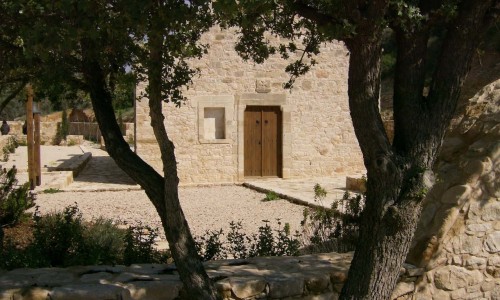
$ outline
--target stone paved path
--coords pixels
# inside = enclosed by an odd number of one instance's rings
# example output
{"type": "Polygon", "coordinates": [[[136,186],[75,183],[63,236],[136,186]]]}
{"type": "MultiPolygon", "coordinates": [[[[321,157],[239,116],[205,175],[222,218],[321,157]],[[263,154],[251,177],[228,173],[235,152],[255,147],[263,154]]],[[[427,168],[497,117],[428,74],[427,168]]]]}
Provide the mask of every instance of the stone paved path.
{"type": "MultiPolygon", "coordinates": [[[[346,190],[346,175],[324,178],[291,179],[281,179],[279,178],[245,181],[244,185],[262,192],[272,191],[288,200],[299,204],[311,206],[320,206],[331,207],[332,203],[341,200],[346,190]],[[314,193],[314,186],[318,184],[327,191],[326,197],[321,201],[316,201],[314,193]]],[[[361,173],[356,175],[348,175],[352,177],[361,177],[361,173]]]]}
{"type": "Polygon", "coordinates": [[[82,148],[87,152],[92,152],[92,157],[81,173],[75,178],[73,183],[62,190],[69,191],[104,191],[127,190],[140,190],[140,188],[125,172],[120,169],[106,151],[99,149],[97,145],[93,144],[85,144],[82,148]]]}

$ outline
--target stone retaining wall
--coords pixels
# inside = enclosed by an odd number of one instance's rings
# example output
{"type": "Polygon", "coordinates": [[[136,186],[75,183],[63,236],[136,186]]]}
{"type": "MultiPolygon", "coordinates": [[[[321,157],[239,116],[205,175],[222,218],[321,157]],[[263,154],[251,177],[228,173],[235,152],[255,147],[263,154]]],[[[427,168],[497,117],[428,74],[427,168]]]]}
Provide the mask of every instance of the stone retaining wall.
{"type": "Polygon", "coordinates": [[[418,295],[415,299],[500,299],[500,136],[500,79],[494,83],[487,86],[470,100],[465,115],[454,122],[455,126],[448,134],[444,142],[436,168],[437,182],[426,198],[421,218],[408,259],[412,263],[424,268],[426,272],[417,285],[418,295]]]}
{"type": "MultiPolygon", "coordinates": [[[[97,300],[107,299],[162,300],[175,299],[184,292],[174,265],[150,264],[128,266],[93,266],[62,268],[21,269],[0,273],[0,299],[33,300],[97,300]]],[[[268,257],[232,260],[211,261],[204,264],[208,274],[215,282],[217,288],[225,299],[337,299],[340,291],[347,277],[348,269],[353,253],[340,254],[333,253],[292,257],[268,257]]],[[[401,271],[400,281],[391,299],[405,300],[410,299],[414,289],[414,282],[423,271],[410,265],[406,265],[401,271]]]]}

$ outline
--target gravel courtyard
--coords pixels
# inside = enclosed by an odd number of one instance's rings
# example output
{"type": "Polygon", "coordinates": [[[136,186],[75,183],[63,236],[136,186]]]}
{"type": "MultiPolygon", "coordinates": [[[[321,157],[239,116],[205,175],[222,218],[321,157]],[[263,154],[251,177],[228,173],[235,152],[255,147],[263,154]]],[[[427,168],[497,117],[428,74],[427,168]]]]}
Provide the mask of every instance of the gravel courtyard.
{"type": "MultiPolygon", "coordinates": [[[[245,233],[249,234],[258,233],[258,227],[264,224],[261,220],[270,220],[273,228],[277,228],[276,219],[281,219],[282,223],[289,223],[293,232],[300,229],[300,222],[302,218],[304,207],[290,203],[285,200],[278,200],[263,202],[264,194],[236,185],[228,186],[198,187],[180,187],[180,201],[192,232],[195,236],[204,234],[208,230],[222,229],[228,233],[230,221],[241,221],[245,233]]],[[[41,212],[45,213],[56,210],[61,210],[76,202],[85,219],[89,220],[99,217],[110,218],[117,221],[132,225],[136,225],[140,223],[160,228],[160,237],[164,240],[164,235],[159,218],[153,206],[143,191],[115,191],[113,192],[63,192],[51,194],[38,194],[36,202],[41,212]]]]}

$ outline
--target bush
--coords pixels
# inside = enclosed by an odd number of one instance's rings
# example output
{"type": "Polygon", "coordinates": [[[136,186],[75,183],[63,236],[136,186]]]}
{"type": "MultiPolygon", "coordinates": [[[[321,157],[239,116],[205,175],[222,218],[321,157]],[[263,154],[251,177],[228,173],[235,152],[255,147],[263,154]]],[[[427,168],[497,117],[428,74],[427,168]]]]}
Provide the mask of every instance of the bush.
{"type": "MultiPolygon", "coordinates": [[[[303,228],[303,243],[306,247],[306,252],[346,252],[355,250],[359,233],[359,226],[365,201],[365,197],[359,194],[351,196],[347,191],[341,200],[333,203],[331,208],[322,207],[316,208],[305,208],[304,213],[303,220],[301,224],[303,228]]],[[[316,201],[322,204],[322,200],[326,197],[326,191],[317,184],[314,189],[316,201]]]]}
{"type": "Polygon", "coordinates": [[[81,254],[84,253],[84,233],[85,229],[80,211],[76,205],[67,207],[61,212],[52,213],[42,216],[37,207],[34,217],[35,224],[34,229],[34,233],[33,249],[36,255],[44,259],[47,266],[67,266],[75,264],[84,263],[81,254]]]}
{"type": "Polygon", "coordinates": [[[35,195],[29,190],[29,182],[22,185],[18,185],[18,181],[16,178],[17,170],[14,166],[11,170],[1,169],[0,172],[0,227],[12,226],[18,223],[27,216],[28,216],[25,211],[34,206],[35,195]]]}
{"type": "Polygon", "coordinates": [[[161,252],[154,249],[155,242],[158,232],[146,226],[132,227],[126,230],[118,228],[111,220],[99,218],[90,222],[84,222],[80,212],[75,202],[75,205],[67,207],[61,212],[57,212],[41,215],[37,207],[34,214],[33,239],[30,244],[22,250],[11,241],[7,241],[0,254],[0,268],[9,269],[23,267],[65,267],[75,265],[121,264],[144,263],[157,263],[166,262],[168,257],[166,252],[161,252]]]}
{"type": "Polygon", "coordinates": [[[263,220],[264,225],[260,226],[258,234],[253,234],[251,237],[241,232],[242,227],[240,222],[230,222],[230,229],[226,242],[222,240],[224,234],[222,229],[213,231],[207,231],[204,236],[195,237],[196,244],[199,255],[204,260],[225,259],[229,257],[234,258],[245,258],[259,256],[295,256],[299,254],[299,248],[300,244],[297,233],[292,237],[290,234],[290,227],[287,223],[281,229],[281,221],[277,219],[278,229],[273,230],[270,225],[268,220],[263,220]]]}
{"type": "Polygon", "coordinates": [[[264,197],[263,201],[271,201],[278,200],[279,198],[279,197],[275,192],[271,191],[269,191],[268,193],[267,191],[265,198],[264,197]]]}

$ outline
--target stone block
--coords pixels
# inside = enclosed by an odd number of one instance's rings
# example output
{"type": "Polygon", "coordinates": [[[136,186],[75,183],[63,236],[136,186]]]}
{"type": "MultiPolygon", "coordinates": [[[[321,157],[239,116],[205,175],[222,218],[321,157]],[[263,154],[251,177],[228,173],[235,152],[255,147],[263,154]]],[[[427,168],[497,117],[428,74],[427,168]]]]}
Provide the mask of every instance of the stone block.
{"type": "Polygon", "coordinates": [[[307,300],[338,300],[339,298],[339,294],[334,292],[330,292],[326,293],[317,295],[309,295],[301,297],[300,299],[307,300]]]}
{"type": "Polygon", "coordinates": [[[113,299],[132,300],[131,296],[130,291],[122,287],[114,285],[98,284],[85,284],[77,285],[73,284],[55,288],[50,292],[49,296],[51,300],[92,300],[113,299]]]}
{"type": "Polygon", "coordinates": [[[269,298],[283,298],[288,297],[299,296],[303,294],[304,288],[304,277],[268,277],[267,279],[269,286],[269,298]]]}
{"type": "Polygon", "coordinates": [[[415,288],[415,284],[412,282],[399,282],[393,292],[391,296],[391,299],[395,299],[414,292],[415,288]]]}
{"type": "Polygon", "coordinates": [[[486,258],[471,256],[465,260],[465,266],[469,269],[485,269],[487,261],[487,259],[486,258]]]}
{"type": "Polygon", "coordinates": [[[130,293],[131,299],[136,300],[157,300],[155,299],[170,300],[176,299],[179,297],[179,293],[183,286],[181,281],[179,280],[177,281],[138,281],[130,283],[125,286],[130,293]]]}
{"type": "Polygon", "coordinates": [[[492,233],[488,235],[487,235],[486,239],[484,243],[484,249],[490,253],[496,253],[500,252],[500,231],[496,231],[492,233]]]}
{"type": "Polygon", "coordinates": [[[470,271],[462,267],[456,266],[446,266],[436,270],[434,277],[434,283],[437,288],[448,291],[452,291],[469,286],[475,285],[479,283],[483,280],[483,276],[481,272],[477,270],[470,271]]]}
{"type": "Polygon", "coordinates": [[[265,290],[266,286],[266,282],[263,278],[259,277],[253,277],[231,277],[230,280],[231,288],[234,294],[239,298],[246,298],[251,297],[257,295],[261,293],[265,290]]]}
{"type": "Polygon", "coordinates": [[[463,204],[464,202],[468,197],[471,191],[471,190],[470,186],[466,185],[459,185],[451,188],[446,191],[443,195],[441,199],[441,202],[447,204],[451,204],[459,206],[463,204]]]}
{"type": "Polygon", "coordinates": [[[327,289],[330,284],[330,277],[329,275],[322,272],[318,272],[317,274],[310,274],[305,275],[305,284],[308,291],[314,293],[319,293],[323,292],[327,289]]]}

